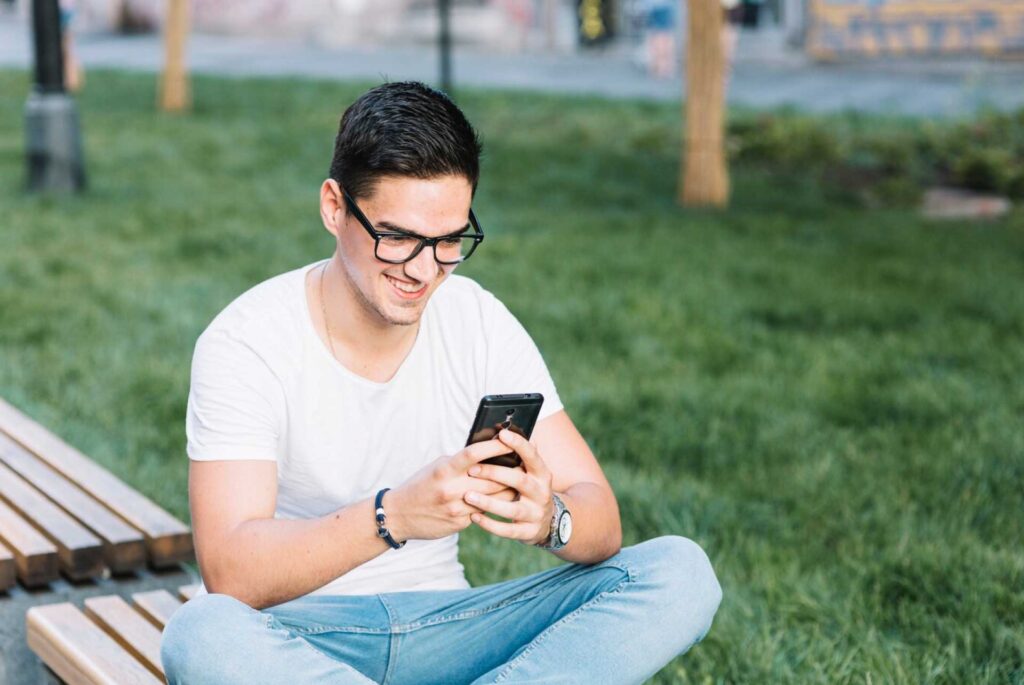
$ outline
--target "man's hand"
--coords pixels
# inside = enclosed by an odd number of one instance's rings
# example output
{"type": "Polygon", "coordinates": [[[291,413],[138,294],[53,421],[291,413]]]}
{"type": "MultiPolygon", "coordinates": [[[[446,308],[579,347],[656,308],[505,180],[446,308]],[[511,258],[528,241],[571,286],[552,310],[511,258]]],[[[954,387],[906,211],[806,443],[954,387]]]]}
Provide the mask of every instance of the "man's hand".
{"type": "MultiPolygon", "coordinates": [[[[471,524],[470,515],[482,510],[465,502],[464,498],[468,491],[474,491],[495,501],[510,501],[519,496],[516,491],[500,483],[469,477],[468,469],[484,459],[508,453],[509,446],[496,439],[470,445],[454,455],[442,457],[427,465],[398,487],[386,493],[383,502],[387,515],[387,525],[393,537],[399,542],[411,539],[438,539],[463,530],[471,524]]],[[[522,473],[521,469],[505,469],[522,473]]]]}
{"type": "Polygon", "coordinates": [[[508,522],[497,521],[480,513],[471,513],[471,520],[482,528],[496,535],[532,544],[542,542],[549,537],[554,505],[552,494],[552,475],[533,445],[523,437],[506,429],[499,433],[498,440],[514,450],[522,459],[525,470],[489,464],[477,464],[469,469],[470,476],[505,485],[520,493],[518,500],[508,501],[473,490],[465,492],[466,502],[482,510],[512,520],[508,522]]]}

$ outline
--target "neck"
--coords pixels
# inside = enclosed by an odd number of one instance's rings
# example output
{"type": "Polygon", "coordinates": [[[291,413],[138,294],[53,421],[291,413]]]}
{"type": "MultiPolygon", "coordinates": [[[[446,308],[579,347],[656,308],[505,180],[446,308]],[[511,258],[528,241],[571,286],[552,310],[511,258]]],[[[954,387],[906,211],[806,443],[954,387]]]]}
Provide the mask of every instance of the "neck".
{"type": "Polygon", "coordinates": [[[326,310],[325,326],[340,357],[343,348],[353,357],[367,361],[384,358],[396,354],[404,354],[415,339],[419,328],[419,322],[408,325],[395,324],[383,319],[361,295],[359,290],[352,284],[344,270],[336,265],[336,253],[328,262],[322,273],[322,309],[326,310]]]}

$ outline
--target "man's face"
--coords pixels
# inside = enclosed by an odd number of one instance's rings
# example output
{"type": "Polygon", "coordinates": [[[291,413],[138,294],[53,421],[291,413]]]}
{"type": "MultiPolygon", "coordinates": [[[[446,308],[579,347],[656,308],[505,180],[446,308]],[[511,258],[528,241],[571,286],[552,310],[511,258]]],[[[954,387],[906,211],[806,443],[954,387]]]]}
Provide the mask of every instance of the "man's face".
{"type": "MultiPolygon", "coordinates": [[[[374,251],[374,241],[352,213],[346,210],[341,194],[336,216],[340,257],[343,273],[357,299],[369,315],[388,325],[411,325],[418,321],[431,295],[454,269],[452,265],[441,265],[435,259],[433,250],[426,245],[415,258],[403,264],[390,264],[376,259],[374,251]]],[[[371,195],[354,200],[377,231],[404,231],[426,237],[434,237],[455,233],[466,227],[472,196],[471,183],[463,176],[442,176],[430,179],[419,179],[407,177],[384,177],[379,179],[371,195]]]]}

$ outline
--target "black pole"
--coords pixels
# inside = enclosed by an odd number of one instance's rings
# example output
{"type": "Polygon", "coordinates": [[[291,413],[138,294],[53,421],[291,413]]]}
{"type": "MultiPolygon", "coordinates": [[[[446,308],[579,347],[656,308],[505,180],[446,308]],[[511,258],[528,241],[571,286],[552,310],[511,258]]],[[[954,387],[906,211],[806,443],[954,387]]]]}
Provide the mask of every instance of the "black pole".
{"type": "Polygon", "coordinates": [[[451,34],[450,27],[450,0],[439,0],[439,20],[440,28],[439,37],[440,59],[440,72],[441,89],[450,96],[453,96],[451,77],[451,34]]]}
{"type": "Polygon", "coordinates": [[[63,71],[63,58],[62,41],[58,0],[34,0],[32,9],[35,61],[35,88],[37,92],[50,93],[64,92],[63,71]]]}
{"type": "Polygon", "coordinates": [[[63,53],[58,0],[32,0],[32,19],[35,65],[35,82],[25,107],[28,186],[30,190],[47,192],[80,191],[85,187],[85,174],[77,110],[74,99],[65,92],[63,74],[63,53]]]}

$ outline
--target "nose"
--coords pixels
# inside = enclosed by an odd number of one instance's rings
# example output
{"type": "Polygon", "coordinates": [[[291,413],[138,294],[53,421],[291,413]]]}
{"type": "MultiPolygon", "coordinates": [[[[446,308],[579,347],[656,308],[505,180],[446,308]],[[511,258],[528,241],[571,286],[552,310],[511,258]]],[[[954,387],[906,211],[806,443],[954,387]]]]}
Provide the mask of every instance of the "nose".
{"type": "Polygon", "coordinates": [[[411,260],[404,264],[404,272],[410,278],[422,283],[428,283],[434,280],[438,273],[440,267],[435,258],[434,251],[431,246],[425,245],[421,251],[411,260]]]}

